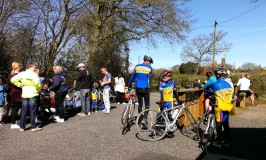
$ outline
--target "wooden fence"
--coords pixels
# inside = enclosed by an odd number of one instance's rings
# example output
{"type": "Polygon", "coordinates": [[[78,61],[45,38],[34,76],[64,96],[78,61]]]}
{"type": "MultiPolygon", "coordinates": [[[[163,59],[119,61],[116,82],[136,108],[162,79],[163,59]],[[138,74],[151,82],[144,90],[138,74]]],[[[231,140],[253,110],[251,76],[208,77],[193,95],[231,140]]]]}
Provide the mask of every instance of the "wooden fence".
{"type": "MultiPolygon", "coordinates": [[[[196,88],[192,88],[190,89],[180,89],[178,92],[180,101],[181,100],[188,100],[188,102],[186,104],[189,110],[192,114],[195,119],[198,120],[199,117],[203,115],[205,111],[204,106],[204,90],[203,90],[196,88]]],[[[180,119],[180,122],[186,125],[187,124],[189,123],[187,119],[187,118],[184,117],[187,116],[183,113],[179,116],[185,118],[180,119]]],[[[234,106],[230,114],[235,114],[235,105],[236,107],[235,103],[234,106]]]]}

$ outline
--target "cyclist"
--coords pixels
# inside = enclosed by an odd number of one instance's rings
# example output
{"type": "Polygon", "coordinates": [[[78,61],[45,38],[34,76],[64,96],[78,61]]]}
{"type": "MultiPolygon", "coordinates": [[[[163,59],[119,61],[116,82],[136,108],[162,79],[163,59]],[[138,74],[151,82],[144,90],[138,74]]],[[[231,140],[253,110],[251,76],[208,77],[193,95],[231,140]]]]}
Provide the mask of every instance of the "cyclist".
{"type": "Polygon", "coordinates": [[[210,87],[211,85],[217,81],[216,77],[214,76],[212,72],[208,72],[206,73],[207,81],[205,85],[204,84],[204,88],[205,92],[204,90],[205,102],[205,110],[206,112],[210,110],[212,110],[212,108],[211,104],[215,103],[215,97],[213,96],[213,92],[210,87]]]}
{"type": "Polygon", "coordinates": [[[230,135],[229,128],[229,113],[233,107],[233,106],[232,102],[234,94],[233,96],[234,91],[230,84],[225,80],[225,77],[227,73],[225,69],[221,68],[217,68],[215,71],[215,75],[217,79],[217,82],[216,82],[211,85],[211,89],[212,89],[215,95],[216,100],[215,113],[216,121],[217,139],[215,145],[219,147],[221,147],[222,137],[224,137],[224,144],[225,146],[229,146],[229,139],[230,135]],[[222,126],[224,130],[222,133],[222,126]]]}
{"type": "Polygon", "coordinates": [[[152,70],[151,63],[153,63],[153,59],[150,57],[145,55],[144,58],[144,62],[141,64],[137,64],[134,69],[129,82],[129,87],[130,89],[135,78],[136,80],[135,86],[136,88],[136,92],[138,100],[138,113],[142,112],[143,100],[144,97],[145,105],[145,109],[149,109],[150,101],[150,97],[149,84],[151,83],[152,79],[152,70]]]}
{"type": "MultiPolygon", "coordinates": [[[[178,96],[177,92],[176,83],[171,79],[172,73],[172,71],[168,70],[163,70],[161,74],[162,78],[162,79],[159,83],[159,90],[161,94],[161,100],[165,102],[164,106],[168,109],[169,109],[173,108],[174,104],[174,97],[177,101],[178,100],[178,96]]],[[[171,121],[172,120],[171,115],[171,110],[169,110],[168,113],[168,117],[171,121]]],[[[163,109],[162,107],[161,110],[163,109]]]]}

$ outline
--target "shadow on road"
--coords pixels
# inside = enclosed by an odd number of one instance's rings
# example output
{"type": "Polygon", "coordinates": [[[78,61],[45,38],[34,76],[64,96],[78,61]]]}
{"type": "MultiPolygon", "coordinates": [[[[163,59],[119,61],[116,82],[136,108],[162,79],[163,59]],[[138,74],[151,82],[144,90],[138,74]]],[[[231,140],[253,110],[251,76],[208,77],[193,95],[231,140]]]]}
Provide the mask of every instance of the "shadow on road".
{"type": "Polygon", "coordinates": [[[252,159],[256,160],[261,159],[266,159],[266,154],[265,150],[266,142],[266,129],[264,128],[231,128],[230,130],[231,138],[230,143],[230,147],[221,146],[223,147],[221,148],[211,146],[210,151],[210,153],[206,154],[207,153],[202,153],[197,159],[211,160],[222,159],[252,159]]]}

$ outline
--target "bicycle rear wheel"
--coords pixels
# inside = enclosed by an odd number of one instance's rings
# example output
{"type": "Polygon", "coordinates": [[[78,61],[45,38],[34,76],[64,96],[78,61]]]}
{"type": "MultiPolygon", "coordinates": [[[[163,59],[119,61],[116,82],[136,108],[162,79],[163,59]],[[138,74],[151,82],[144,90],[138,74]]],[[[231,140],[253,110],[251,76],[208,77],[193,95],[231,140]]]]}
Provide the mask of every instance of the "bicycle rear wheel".
{"type": "Polygon", "coordinates": [[[130,117],[132,118],[134,114],[134,111],[135,111],[135,106],[136,106],[134,101],[131,100],[129,101],[130,103],[129,104],[130,104],[130,117]],[[131,101],[131,102],[130,101],[131,101]]]}
{"type": "Polygon", "coordinates": [[[155,110],[152,110],[148,109],[146,110],[145,110],[139,114],[136,121],[137,127],[138,132],[141,137],[145,140],[152,141],[157,141],[163,138],[166,134],[167,133],[166,118],[163,114],[155,110]]]}
{"type": "Polygon", "coordinates": [[[214,115],[207,112],[201,117],[201,118],[198,124],[197,131],[197,135],[200,141],[199,143],[201,148],[206,152],[209,152],[210,148],[210,145],[214,142],[215,138],[215,129],[216,131],[214,124],[211,123],[215,123],[214,115]]]}

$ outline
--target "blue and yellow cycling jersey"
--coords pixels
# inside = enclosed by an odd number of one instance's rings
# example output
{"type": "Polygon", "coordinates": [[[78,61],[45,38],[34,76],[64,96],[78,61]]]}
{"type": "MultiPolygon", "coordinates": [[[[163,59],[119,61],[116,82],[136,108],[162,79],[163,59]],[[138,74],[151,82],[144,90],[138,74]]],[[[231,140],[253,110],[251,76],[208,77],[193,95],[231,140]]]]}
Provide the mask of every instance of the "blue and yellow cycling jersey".
{"type": "MultiPolygon", "coordinates": [[[[175,97],[177,95],[176,84],[173,80],[169,80],[168,82],[159,82],[159,91],[162,93],[163,97],[163,101],[167,102],[164,104],[167,109],[171,109],[173,106],[173,100],[174,96],[176,99],[178,97],[175,97]]],[[[171,113],[171,111],[168,111],[169,116],[171,113]]],[[[160,109],[162,109],[161,107],[160,109]]]]}
{"type": "Polygon", "coordinates": [[[129,85],[131,86],[134,79],[136,78],[136,86],[134,87],[139,88],[149,88],[149,83],[151,83],[152,79],[152,67],[148,65],[143,63],[144,64],[140,64],[136,65],[130,79],[129,85]]]}
{"type": "Polygon", "coordinates": [[[223,78],[220,78],[216,81],[218,82],[213,83],[211,87],[215,94],[217,107],[215,107],[215,111],[216,119],[219,123],[220,122],[228,121],[229,116],[229,112],[232,110],[233,106],[232,102],[231,104],[233,97],[233,93],[234,91],[230,84],[223,78]]]}
{"type": "Polygon", "coordinates": [[[176,93],[176,83],[172,80],[167,81],[169,82],[159,82],[159,90],[163,95],[163,101],[171,102],[173,101],[174,93],[175,91],[176,93]]]}

